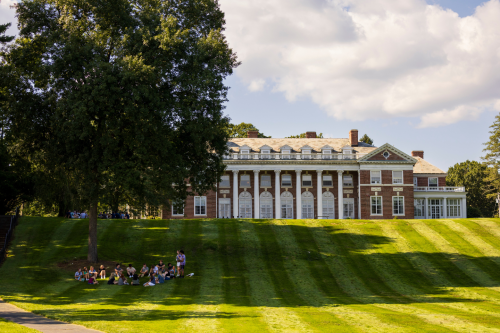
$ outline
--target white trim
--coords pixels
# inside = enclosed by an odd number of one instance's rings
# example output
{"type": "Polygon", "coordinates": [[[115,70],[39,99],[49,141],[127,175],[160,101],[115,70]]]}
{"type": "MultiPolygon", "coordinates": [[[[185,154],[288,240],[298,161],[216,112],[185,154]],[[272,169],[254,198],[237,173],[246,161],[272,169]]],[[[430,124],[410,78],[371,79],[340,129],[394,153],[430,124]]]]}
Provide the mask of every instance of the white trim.
{"type": "Polygon", "coordinates": [[[370,170],[370,185],[377,185],[382,184],[382,171],[380,170],[370,170]],[[380,181],[377,183],[372,181],[373,177],[372,173],[374,172],[378,172],[379,174],[380,181]]]}
{"type": "Polygon", "coordinates": [[[403,196],[392,196],[392,216],[404,216],[405,214],[405,197],[403,196]],[[394,198],[403,198],[403,213],[395,214],[394,213],[394,198]]]}
{"type": "Polygon", "coordinates": [[[399,185],[404,183],[404,172],[402,171],[393,170],[392,173],[392,184],[397,184],[399,185]],[[401,172],[401,183],[395,183],[395,178],[394,173],[396,172],[401,172]]]}
{"type": "Polygon", "coordinates": [[[366,186],[385,187],[389,186],[392,187],[401,187],[405,186],[410,187],[414,187],[414,185],[412,184],[358,184],[361,186],[366,186]]]}
{"type": "Polygon", "coordinates": [[[374,196],[370,196],[370,204],[369,202],[370,210],[370,216],[383,216],[383,197],[380,195],[376,195],[374,196]],[[379,214],[373,214],[372,209],[372,198],[375,198],[373,197],[380,198],[380,207],[381,213],[379,214]]]}
{"type": "Polygon", "coordinates": [[[439,177],[428,177],[428,187],[431,187],[430,183],[430,179],[435,179],[437,180],[436,185],[437,186],[431,186],[434,187],[439,187],[439,177]]]}
{"type": "Polygon", "coordinates": [[[171,216],[176,216],[176,217],[180,216],[184,216],[185,208],[182,209],[182,214],[174,214],[174,206],[172,203],[171,208],[171,212],[172,212],[171,216]]]}

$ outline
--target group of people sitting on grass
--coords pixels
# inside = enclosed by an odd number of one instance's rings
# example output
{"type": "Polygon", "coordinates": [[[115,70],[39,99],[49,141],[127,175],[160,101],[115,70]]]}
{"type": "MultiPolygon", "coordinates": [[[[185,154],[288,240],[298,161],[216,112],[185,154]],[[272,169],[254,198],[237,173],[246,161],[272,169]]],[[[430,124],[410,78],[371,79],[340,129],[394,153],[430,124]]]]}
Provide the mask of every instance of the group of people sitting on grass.
{"type": "MultiPolygon", "coordinates": [[[[170,263],[166,264],[161,259],[158,264],[153,264],[150,269],[145,263],[139,272],[130,263],[126,269],[126,275],[120,264],[116,264],[115,271],[111,273],[107,284],[113,285],[140,285],[140,277],[149,277],[149,279],[143,286],[148,287],[163,283],[168,280],[176,278],[184,278],[184,273],[186,258],[183,250],[178,250],[176,258],[177,268],[170,263]],[[130,282],[127,278],[131,279],[130,282]]],[[[98,284],[97,278],[106,279],[106,269],[102,264],[97,272],[92,265],[88,271],[86,267],[79,269],[75,274],[75,279],[79,281],[86,281],[90,284],[98,284]]],[[[191,276],[194,274],[192,273],[187,276],[191,276]]]]}

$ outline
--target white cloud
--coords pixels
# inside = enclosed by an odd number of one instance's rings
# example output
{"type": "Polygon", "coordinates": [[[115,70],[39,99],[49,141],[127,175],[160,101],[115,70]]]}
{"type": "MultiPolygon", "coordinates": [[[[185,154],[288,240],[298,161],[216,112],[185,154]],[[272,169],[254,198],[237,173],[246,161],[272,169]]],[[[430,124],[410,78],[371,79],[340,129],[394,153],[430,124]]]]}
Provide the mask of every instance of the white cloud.
{"type": "Polygon", "coordinates": [[[418,0],[221,0],[222,10],[226,13],[227,27],[226,33],[231,46],[238,54],[243,64],[235,72],[252,91],[270,88],[285,94],[289,101],[302,97],[309,98],[338,119],[362,120],[373,118],[415,117],[422,119],[419,127],[447,125],[461,120],[474,119],[486,108],[500,105],[500,1],[492,0],[477,8],[474,15],[462,18],[452,11],[418,0]]]}
{"type": "Polygon", "coordinates": [[[18,32],[17,27],[17,20],[15,17],[15,9],[14,9],[10,7],[18,2],[19,1],[13,0],[0,0],[0,24],[12,23],[11,27],[8,29],[6,35],[11,36],[17,35],[18,32]]]}

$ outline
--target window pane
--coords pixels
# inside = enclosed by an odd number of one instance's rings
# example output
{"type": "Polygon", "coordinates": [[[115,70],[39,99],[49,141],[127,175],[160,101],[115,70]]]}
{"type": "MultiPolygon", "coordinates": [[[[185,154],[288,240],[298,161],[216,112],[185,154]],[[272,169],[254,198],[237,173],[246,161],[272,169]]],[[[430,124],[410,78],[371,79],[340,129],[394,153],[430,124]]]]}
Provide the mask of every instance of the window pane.
{"type": "Polygon", "coordinates": [[[269,175],[262,175],[261,178],[261,186],[264,187],[271,187],[271,176],[269,175]]]}
{"type": "Polygon", "coordinates": [[[241,187],[250,187],[250,175],[241,175],[240,186],[241,187]]]}
{"type": "Polygon", "coordinates": [[[282,178],[282,186],[292,186],[292,184],[291,175],[283,175],[282,178]]]}
{"type": "Polygon", "coordinates": [[[221,177],[221,181],[219,185],[219,187],[230,187],[230,176],[226,175],[225,175],[221,177]]]}
{"type": "Polygon", "coordinates": [[[393,197],[393,214],[396,215],[400,215],[404,214],[404,197],[393,197]]]}
{"type": "Polygon", "coordinates": [[[324,175],[323,178],[323,186],[333,186],[332,176],[330,175],[324,175]]]}
{"type": "Polygon", "coordinates": [[[438,178],[429,178],[429,187],[437,187],[438,185],[438,178]]]}
{"type": "Polygon", "coordinates": [[[418,186],[418,178],[417,177],[413,177],[413,182],[414,186],[418,186]]]}
{"type": "Polygon", "coordinates": [[[310,175],[303,175],[302,178],[302,186],[305,187],[311,187],[312,185],[312,176],[310,175]]]}
{"type": "Polygon", "coordinates": [[[381,172],[379,171],[371,171],[371,183],[374,184],[380,184],[381,182],[381,172]]]}
{"type": "Polygon", "coordinates": [[[379,215],[382,214],[381,198],[380,196],[376,196],[371,198],[371,214],[375,215],[379,215]]]}
{"type": "Polygon", "coordinates": [[[402,184],[403,182],[403,172],[401,171],[394,171],[393,174],[393,183],[396,184],[402,184]]]}
{"type": "Polygon", "coordinates": [[[344,175],[343,178],[343,186],[353,186],[353,179],[352,175],[344,175]]]}

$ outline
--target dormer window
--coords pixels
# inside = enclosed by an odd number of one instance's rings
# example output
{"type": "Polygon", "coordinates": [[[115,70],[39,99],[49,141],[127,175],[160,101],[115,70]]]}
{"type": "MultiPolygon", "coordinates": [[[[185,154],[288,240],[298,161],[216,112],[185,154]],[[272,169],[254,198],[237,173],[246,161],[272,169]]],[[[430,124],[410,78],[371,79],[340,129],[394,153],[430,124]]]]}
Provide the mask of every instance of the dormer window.
{"type": "Polygon", "coordinates": [[[291,150],[282,150],[282,159],[291,159],[291,150]]]}
{"type": "Polygon", "coordinates": [[[241,159],[249,159],[250,157],[249,152],[251,151],[247,150],[241,150],[241,159]]]}

